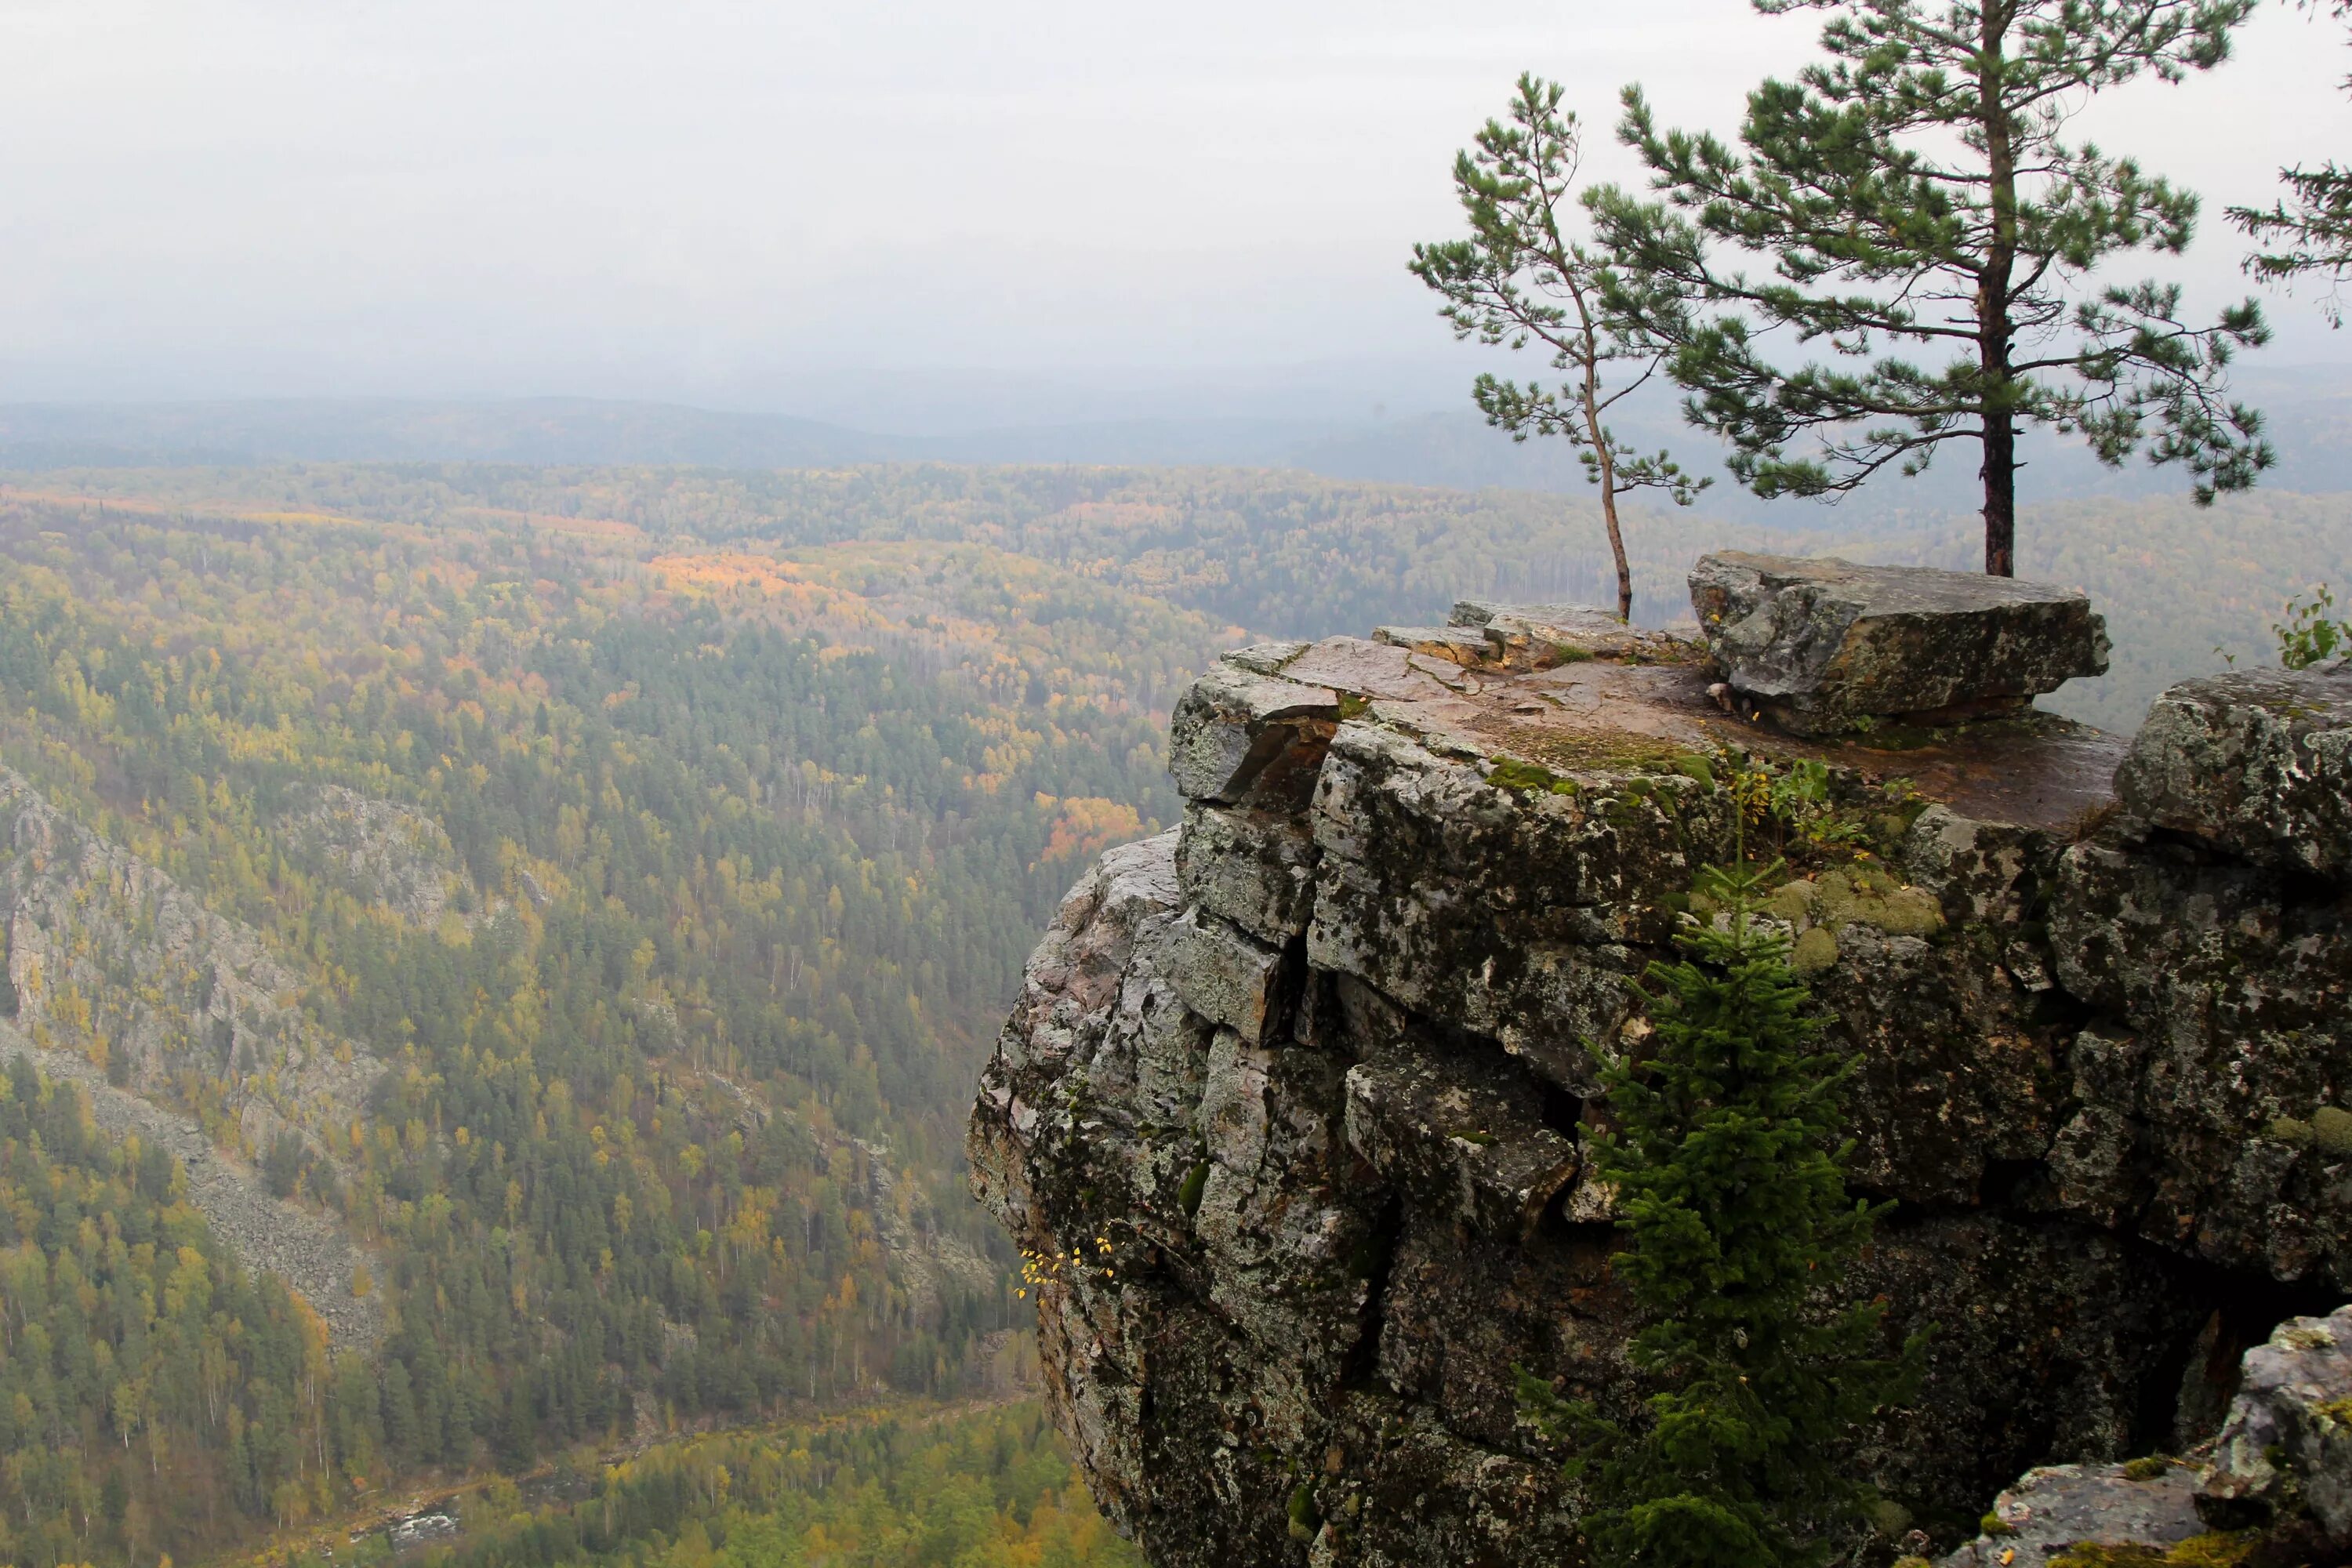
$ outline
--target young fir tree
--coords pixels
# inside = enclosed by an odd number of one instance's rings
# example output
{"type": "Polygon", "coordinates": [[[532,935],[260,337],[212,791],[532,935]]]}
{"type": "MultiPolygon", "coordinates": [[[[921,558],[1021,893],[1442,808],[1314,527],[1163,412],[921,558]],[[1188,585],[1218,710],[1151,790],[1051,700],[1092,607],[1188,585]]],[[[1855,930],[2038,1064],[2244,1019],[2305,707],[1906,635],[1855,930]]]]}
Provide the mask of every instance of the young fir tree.
{"type": "Polygon", "coordinates": [[[1685,507],[1712,480],[1686,476],[1664,451],[1641,455],[1612,433],[1605,421],[1609,410],[1655,374],[1668,345],[1646,336],[1622,300],[1637,298],[1638,282],[1613,276],[1604,258],[1568,236],[1581,143],[1576,116],[1561,110],[1562,87],[1523,74],[1511,106],[1511,124],[1491,120],[1477,135],[1475,150],[1458,153],[1454,179],[1472,237],[1415,247],[1410,269],[1446,300],[1440,312],[1460,338],[1521,350],[1539,343],[1564,379],[1554,386],[1480,374],[1473,398],[1490,424],[1523,442],[1532,435],[1560,435],[1571,440],[1598,489],[1616,574],[1618,617],[1630,621],[1632,584],[1617,498],[1643,489],[1661,489],[1685,507]]]}
{"type": "Polygon", "coordinates": [[[1787,941],[1751,924],[1748,908],[1772,873],[1742,866],[1704,873],[1700,889],[1730,911],[1728,929],[1698,925],[1680,939],[1689,957],[1649,971],[1655,1031],[1651,1056],[1606,1073],[1610,1106],[1622,1131],[1598,1147],[1598,1174],[1614,1186],[1626,1246],[1614,1263],[1647,1321],[1630,1347],[1633,1367],[1654,1388],[1638,1420],[1622,1425],[1522,1373],[1522,1401],[1546,1430],[1572,1441],[1591,1506],[1583,1524],[1597,1563],[1663,1568],[1772,1568],[1821,1562],[1832,1538],[1875,1500],[1838,1461],[1844,1438],[1876,1409],[1901,1398],[1915,1372],[1920,1340],[1892,1359],[1880,1353],[1882,1309],[1867,1302],[1835,1310],[1821,1304],[1867,1239],[1877,1211],[1848,1197],[1841,1172],[1851,1146],[1835,1143],[1844,1064],[1818,1048],[1806,991],[1789,967],[1787,941]]]}
{"type": "Polygon", "coordinates": [[[1764,13],[1825,10],[1824,61],[1751,92],[1738,150],[1711,135],[1660,131],[1639,88],[1627,89],[1621,136],[1647,163],[1659,201],[1609,188],[1591,194],[1597,240],[1643,289],[1624,300],[1643,331],[1675,345],[1668,371],[1688,393],[1687,416],[1732,446],[1732,471],[1760,497],[1842,492],[1891,465],[1915,475],[1948,443],[1966,440],[1980,448],[1986,572],[2013,576],[2018,435],[2031,426],[2079,436],[2110,466],[2137,452],[2188,468],[2198,501],[2249,486],[2273,459],[2254,411],[2227,397],[2231,351],[2267,340],[2258,304],[2249,299],[2203,326],[2187,321],[2177,284],[2101,282],[2102,264],[2128,252],[2184,250],[2199,209],[2195,195],[2066,134],[2067,122],[2097,94],[2147,76],[2169,82],[2221,63],[2252,0],[1753,0],[1764,13]]]}
{"type": "MultiPolygon", "coordinates": [[[[2310,276],[2325,276],[2332,289],[2325,306],[2332,324],[2340,328],[2344,320],[2339,288],[2352,273],[2352,170],[2330,160],[2317,166],[2304,165],[2279,172],[2289,195],[2267,208],[2231,207],[2228,216],[2252,237],[2273,247],[2248,258],[2247,269],[2260,279],[2285,282],[2310,276]]],[[[2330,0],[2327,8],[2337,21],[2352,22],[2352,0],[2330,0]]],[[[2306,8],[2315,8],[2316,0],[2305,0],[2306,8]]]]}

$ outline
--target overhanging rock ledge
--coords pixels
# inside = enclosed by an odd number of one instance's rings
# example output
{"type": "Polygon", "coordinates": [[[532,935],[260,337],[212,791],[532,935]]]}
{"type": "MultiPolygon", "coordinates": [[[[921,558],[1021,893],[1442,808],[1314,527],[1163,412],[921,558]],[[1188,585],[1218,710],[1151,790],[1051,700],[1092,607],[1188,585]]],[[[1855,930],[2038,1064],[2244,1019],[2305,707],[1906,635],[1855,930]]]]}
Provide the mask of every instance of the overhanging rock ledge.
{"type": "Polygon", "coordinates": [[[1921,1401],[1864,1436],[1853,1458],[1947,1552],[2021,1470],[2048,1461],[2105,1461],[2211,1436],[2228,1408],[2237,1357],[2287,1313],[2332,1308],[2352,1274],[2352,962],[2344,858],[2281,851],[2277,823],[2174,784],[2254,756],[2305,759],[2294,822],[2346,821],[2338,727],[2253,722],[2232,688],[2203,689],[2195,723],[2153,723],[2131,744],[2037,712],[1885,734],[1806,738],[1725,713],[1706,650],[1556,606],[1465,605],[1453,625],[1244,650],[1179,703],[1171,748],[1188,805],[1180,829],[1110,852],[1075,887],[1034,958],[972,1112],[973,1188],[1047,1272],[1036,1298],[1050,1398],[1099,1504],[1161,1566],[1574,1563],[1578,1500],[1514,1403],[1517,1365],[1611,1405],[1632,1398],[1608,1194],[1584,1176],[1599,1065],[1647,1033],[1636,977],[1670,946],[1697,867],[1732,856],[1734,771],[1820,762],[1828,786],[1772,907],[1799,934],[1833,1041],[1860,1058],[1849,1105],[1858,1186],[1896,1204],[1853,1288],[1888,1298],[1893,1331],[1939,1323],[1921,1401]]]}

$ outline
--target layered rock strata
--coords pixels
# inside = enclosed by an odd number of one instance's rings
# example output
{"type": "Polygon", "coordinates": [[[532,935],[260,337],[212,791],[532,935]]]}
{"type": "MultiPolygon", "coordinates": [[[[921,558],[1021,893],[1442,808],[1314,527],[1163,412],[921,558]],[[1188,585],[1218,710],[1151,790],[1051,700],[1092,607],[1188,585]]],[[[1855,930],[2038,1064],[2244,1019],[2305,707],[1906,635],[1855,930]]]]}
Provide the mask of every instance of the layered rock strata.
{"type": "MultiPolygon", "coordinates": [[[[1942,1550],[1960,1542],[2004,1484],[2034,1463],[2113,1458],[2211,1433],[2227,1407],[2237,1355],[2289,1310],[2308,1310],[2352,1280],[2352,965],[2342,864],[2245,852],[2256,832],[2229,800],[2156,810],[2182,790],[2113,781],[2211,778],[2217,761],[2176,764],[2188,728],[2154,722],[2135,746],[2040,714],[1907,735],[1905,751],[1795,736],[1724,713],[1704,650],[1544,608],[1465,605],[1453,626],[1244,649],[1199,682],[1175,713],[1171,763],[1190,803],[1181,829],[1108,854],[1074,889],[1033,960],[971,1121],[974,1189],[1032,1255],[1048,1387],[1098,1502],[1160,1564],[1572,1563],[1578,1500],[1514,1400],[1516,1368],[1620,1407],[1633,1400],[1610,1194],[1586,1172],[1600,1069],[1648,1035],[1640,974],[1667,954],[1700,866],[1759,849],[1790,860],[1768,915],[1792,931],[1836,1048],[1859,1058],[1849,1101],[1857,1187],[1896,1205],[1852,1288],[1887,1300],[1890,1333],[1936,1324],[1926,1388],[1852,1457],[1942,1550]]],[[[2232,689],[2197,682],[2168,698],[2210,714],[2194,745],[2256,736],[2286,777],[2337,766],[2326,712],[2347,677],[2299,675],[2292,724],[2236,723],[2232,689]]]]}

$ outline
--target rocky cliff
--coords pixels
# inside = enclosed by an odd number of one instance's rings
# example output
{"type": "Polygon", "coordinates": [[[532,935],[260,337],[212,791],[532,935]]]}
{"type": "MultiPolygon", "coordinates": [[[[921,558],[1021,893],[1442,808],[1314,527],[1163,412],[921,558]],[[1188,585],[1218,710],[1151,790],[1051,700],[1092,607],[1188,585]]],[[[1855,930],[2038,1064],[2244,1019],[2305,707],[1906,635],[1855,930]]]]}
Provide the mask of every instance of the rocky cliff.
{"type": "Polygon", "coordinates": [[[1648,1029],[1637,979],[1695,907],[1694,871],[1746,849],[1789,858],[1769,917],[1789,923],[1835,1046],[1860,1059],[1850,1100],[1856,1187],[1896,1205],[1853,1286],[1887,1300],[1890,1333],[1937,1324],[1920,1400],[1859,1440],[1854,1458],[1895,1502],[1885,1529],[1952,1547],[2028,1465],[2117,1458],[2210,1436],[2228,1409],[2240,1353],[2288,1313],[2332,1308],[2352,1279],[2352,674],[2235,675],[2176,689],[2130,743],[2027,710],[2032,693],[2105,660],[2097,617],[2030,595],[2013,621],[1927,593],[1717,563],[1694,578],[1712,647],[1637,633],[1585,612],[1463,605],[1452,626],[1241,649],[1196,683],[1174,717],[1171,767],[1190,805],[1180,830],[1110,852],[1077,883],[1032,961],[971,1122],[974,1187],[1029,1253],[1049,1387],[1098,1501],[1161,1564],[1574,1562],[1577,1500],[1512,1396],[1516,1366],[1606,1403],[1630,1399],[1610,1194],[1582,1174],[1601,1062],[1639,1050],[1648,1029]],[[1990,681],[1902,679],[1900,661],[1938,657],[1930,615],[1973,613],[1990,681]],[[1854,698],[1841,671],[1933,709],[1854,698]],[[1768,658],[1773,637],[1824,645],[1801,658],[1768,658]]]}

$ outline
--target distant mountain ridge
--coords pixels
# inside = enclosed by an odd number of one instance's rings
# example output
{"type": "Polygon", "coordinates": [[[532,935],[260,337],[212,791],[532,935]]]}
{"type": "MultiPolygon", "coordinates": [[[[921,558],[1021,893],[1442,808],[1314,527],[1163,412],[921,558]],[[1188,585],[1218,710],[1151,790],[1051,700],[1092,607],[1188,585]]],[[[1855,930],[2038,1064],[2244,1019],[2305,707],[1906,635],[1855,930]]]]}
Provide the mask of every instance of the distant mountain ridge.
{"type": "MultiPolygon", "coordinates": [[[[530,465],[646,465],[749,469],[831,468],[891,461],[1231,466],[1297,469],[1331,478],[1441,487],[1581,494],[1588,489],[1582,466],[1565,440],[1514,442],[1467,409],[1371,418],[1321,414],[1288,418],[1211,414],[1007,425],[933,434],[890,434],[796,415],[716,410],[666,403],[549,397],[493,401],[373,398],[0,405],[0,468],[245,466],[296,462],[480,462],[530,465]]],[[[1920,521],[1974,511],[1975,469],[1963,445],[1920,479],[1886,478],[1839,502],[1755,500],[1722,474],[1710,442],[1682,424],[1669,393],[1627,405],[1620,432],[1641,447],[1670,447],[1695,471],[1717,475],[1701,505],[1717,515],[1802,529],[1920,521]]],[[[2352,491],[2352,374],[2320,368],[2253,372],[2242,377],[2246,399],[2265,409],[2282,459],[2263,487],[2304,493],[2352,491]]],[[[2041,500],[2169,495],[2185,489],[2182,475],[2137,465],[2108,471],[2075,445],[2044,436],[2029,438],[2025,490],[2041,500]]]]}

